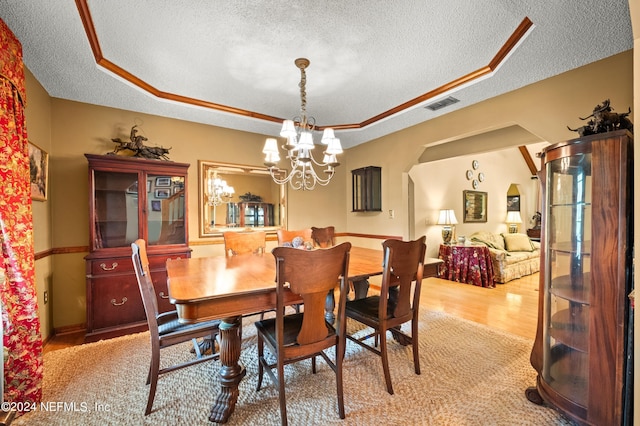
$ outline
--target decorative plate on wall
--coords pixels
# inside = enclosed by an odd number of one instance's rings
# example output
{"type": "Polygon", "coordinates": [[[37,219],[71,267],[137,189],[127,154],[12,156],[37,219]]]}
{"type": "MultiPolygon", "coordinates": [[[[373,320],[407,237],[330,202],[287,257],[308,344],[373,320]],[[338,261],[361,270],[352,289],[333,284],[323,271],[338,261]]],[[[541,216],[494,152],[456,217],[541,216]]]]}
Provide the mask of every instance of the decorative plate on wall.
{"type": "Polygon", "coordinates": [[[473,169],[476,170],[478,169],[479,165],[479,164],[478,160],[473,160],[472,165],[473,169]]]}
{"type": "Polygon", "coordinates": [[[471,180],[473,176],[473,174],[472,169],[471,171],[470,169],[466,171],[466,176],[467,180],[471,180]]]}

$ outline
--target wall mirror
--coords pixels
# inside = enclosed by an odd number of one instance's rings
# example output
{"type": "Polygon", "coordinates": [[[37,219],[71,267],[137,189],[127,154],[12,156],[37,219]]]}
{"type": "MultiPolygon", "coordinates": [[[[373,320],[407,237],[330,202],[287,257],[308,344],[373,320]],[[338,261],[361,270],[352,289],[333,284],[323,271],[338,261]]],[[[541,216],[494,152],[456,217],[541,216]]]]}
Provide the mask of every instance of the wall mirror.
{"type": "Polygon", "coordinates": [[[275,234],[277,230],[286,226],[286,185],[279,185],[274,182],[266,167],[221,163],[199,160],[198,164],[199,182],[199,237],[212,237],[221,236],[223,232],[230,231],[241,232],[251,230],[257,230],[275,234]]]}
{"type": "Polygon", "coordinates": [[[471,191],[464,190],[463,195],[464,216],[463,220],[465,223],[470,222],[487,222],[487,192],[471,191]]]}

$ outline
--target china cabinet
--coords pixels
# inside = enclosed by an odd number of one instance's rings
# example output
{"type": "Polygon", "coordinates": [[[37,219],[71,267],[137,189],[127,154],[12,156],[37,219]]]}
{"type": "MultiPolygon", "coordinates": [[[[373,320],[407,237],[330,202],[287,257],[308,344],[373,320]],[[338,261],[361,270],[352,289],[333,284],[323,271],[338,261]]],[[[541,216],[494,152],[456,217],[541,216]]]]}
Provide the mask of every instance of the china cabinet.
{"type": "Polygon", "coordinates": [[[632,229],[632,172],[633,168],[632,135],[624,130],[575,139],[549,146],[542,153],[542,168],[540,175],[543,198],[541,244],[540,298],[537,333],[531,356],[531,363],[538,373],[536,387],[527,389],[526,394],[529,400],[536,403],[546,402],[580,424],[595,425],[615,425],[630,424],[632,381],[632,312],[628,297],[631,291],[632,229]]]}
{"type": "Polygon", "coordinates": [[[191,250],[188,246],[187,205],[187,172],[189,164],[143,159],[113,155],[98,155],[84,154],[88,161],[89,189],[89,253],[86,257],[86,304],[87,328],[86,341],[93,341],[144,330],[147,326],[145,313],[131,260],[131,243],[139,238],[146,239],[152,278],[155,284],[160,312],[176,309],[168,301],[165,263],[168,258],[190,257],[191,250]]]}
{"type": "Polygon", "coordinates": [[[353,170],[352,171],[352,212],[359,212],[382,211],[381,200],[381,168],[374,166],[369,166],[353,170]]]}
{"type": "Polygon", "coordinates": [[[274,225],[274,204],[258,202],[240,202],[236,203],[227,203],[227,224],[231,224],[235,226],[244,227],[266,227],[274,225]]]}

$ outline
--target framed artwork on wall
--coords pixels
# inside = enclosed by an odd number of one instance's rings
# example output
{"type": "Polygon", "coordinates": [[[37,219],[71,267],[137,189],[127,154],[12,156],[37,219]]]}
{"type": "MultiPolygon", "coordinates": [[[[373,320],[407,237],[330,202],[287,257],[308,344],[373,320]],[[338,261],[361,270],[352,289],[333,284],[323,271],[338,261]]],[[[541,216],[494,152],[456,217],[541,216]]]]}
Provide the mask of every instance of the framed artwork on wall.
{"type": "Polygon", "coordinates": [[[28,154],[30,166],[30,178],[31,196],[32,200],[43,201],[47,201],[48,173],[48,164],[49,154],[39,147],[31,142],[28,142],[28,154]]]}
{"type": "Polygon", "coordinates": [[[507,196],[507,211],[520,211],[520,196],[516,195],[517,196],[507,196]]]}
{"type": "Polygon", "coordinates": [[[487,192],[473,191],[464,190],[463,193],[463,209],[464,215],[463,220],[465,223],[472,222],[487,222],[487,200],[488,196],[487,192]]]}

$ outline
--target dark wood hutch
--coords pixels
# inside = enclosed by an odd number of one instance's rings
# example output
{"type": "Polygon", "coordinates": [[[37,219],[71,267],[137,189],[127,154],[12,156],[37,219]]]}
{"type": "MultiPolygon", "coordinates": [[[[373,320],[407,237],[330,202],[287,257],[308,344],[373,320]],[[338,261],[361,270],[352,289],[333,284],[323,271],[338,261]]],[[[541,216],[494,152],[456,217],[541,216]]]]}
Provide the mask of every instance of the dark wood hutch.
{"type": "Polygon", "coordinates": [[[84,154],[88,161],[89,193],[89,253],[86,257],[86,298],[87,332],[84,341],[93,341],[145,330],[147,326],[145,314],[131,260],[131,243],[140,237],[147,241],[152,278],[156,287],[159,308],[162,312],[174,309],[168,299],[165,262],[169,258],[190,257],[191,250],[188,246],[188,224],[187,181],[189,164],[112,155],[98,155],[84,154]]]}

